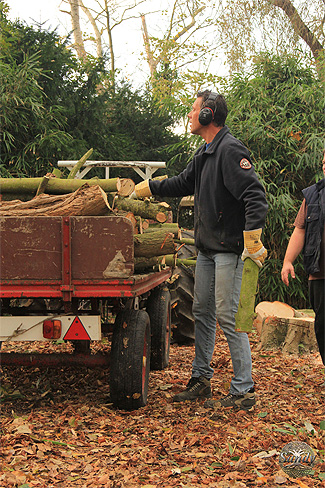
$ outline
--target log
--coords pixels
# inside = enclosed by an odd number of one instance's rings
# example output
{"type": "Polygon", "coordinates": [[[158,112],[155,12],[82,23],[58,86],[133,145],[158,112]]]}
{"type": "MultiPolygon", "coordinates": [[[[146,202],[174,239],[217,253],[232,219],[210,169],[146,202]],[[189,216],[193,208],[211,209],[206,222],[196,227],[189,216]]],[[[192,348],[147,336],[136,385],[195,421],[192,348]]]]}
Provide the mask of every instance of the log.
{"type": "MultiPolygon", "coordinates": [[[[111,179],[101,179],[95,178],[87,180],[76,179],[70,180],[52,177],[48,182],[46,190],[48,194],[55,194],[60,195],[74,192],[86,183],[90,186],[99,186],[106,192],[117,192],[123,196],[127,196],[132,193],[135,185],[132,180],[122,179],[117,178],[111,179]]],[[[44,178],[0,178],[0,193],[21,194],[35,194],[43,179],[44,178]]]]}
{"type": "Polygon", "coordinates": [[[318,351],[318,347],[314,329],[314,317],[280,317],[270,316],[263,319],[262,328],[260,339],[260,349],[272,350],[277,349],[281,349],[284,354],[296,354],[313,353],[318,351]]]}
{"type": "Polygon", "coordinates": [[[150,258],[144,257],[136,257],[134,261],[134,270],[139,271],[147,270],[150,268],[155,268],[164,264],[167,266],[174,267],[182,265],[189,266],[195,266],[197,261],[190,259],[184,259],[176,258],[176,254],[169,254],[169,255],[149,257],[150,258]]]}
{"type": "Polygon", "coordinates": [[[175,244],[173,240],[173,234],[166,232],[162,230],[154,233],[146,234],[139,234],[134,236],[134,256],[139,257],[143,256],[148,257],[159,256],[169,254],[173,254],[175,251],[175,244]]]}
{"type": "Polygon", "coordinates": [[[140,216],[135,216],[135,217],[137,224],[138,229],[141,234],[146,231],[149,227],[149,221],[148,219],[144,219],[140,216]]]}
{"type": "Polygon", "coordinates": [[[246,258],[244,264],[238,310],[235,316],[235,332],[244,332],[248,333],[252,331],[253,322],[256,315],[254,310],[255,306],[256,294],[258,278],[259,268],[257,264],[249,258],[246,258]]]}
{"type": "Polygon", "coordinates": [[[136,234],[138,233],[137,219],[136,218],[132,212],[117,211],[119,212],[115,214],[118,216],[124,217],[131,221],[133,228],[133,233],[136,234]]]}
{"type": "Polygon", "coordinates": [[[183,244],[191,245],[194,246],[195,244],[195,240],[190,238],[182,238],[180,239],[175,239],[175,242],[183,244]]]}
{"type": "Polygon", "coordinates": [[[145,201],[134,199],[127,198],[123,198],[119,197],[114,200],[114,206],[120,210],[129,211],[136,215],[146,219],[152,219],[157,221],[161,223],[166,222],[170,208],[169,206],[165,207],[164,205],[157,203],[151,203],[149,200],[145,201]]]}
{"type": "Polygon", "coordinates": [[[166,232],[170,232],[174,234],[176,236],[178,236],[179,231],[179,227],[177,223],[172,223],[166,222],[164,223],[153,223],[149,225],[149,226],[144,232],[148,233],[157,231],[158,230],[162,229],[166,231],[166,232]]]}
{"type": "Polygon", "coordinates": [[[132,179],[126,178],[120,178],[120,187],[118,191],[118,194],[123,197],[127,197],[131,195],[133,193],[135,186],[135,184],[132,179]]]}
{"type": "Polygon", "coordinates": [[[13,217],[18,216],[79,216],[85,215],[90,216],[103,215],[107,213],[108,207],[107,197],[104,191],[98,186],[91,186],[85,185],[76,191],[67,195],[53,196],[42,194],[27,202],[16,201],[12,202],[0,202],[0,217],[9,216],[13,217]]]}

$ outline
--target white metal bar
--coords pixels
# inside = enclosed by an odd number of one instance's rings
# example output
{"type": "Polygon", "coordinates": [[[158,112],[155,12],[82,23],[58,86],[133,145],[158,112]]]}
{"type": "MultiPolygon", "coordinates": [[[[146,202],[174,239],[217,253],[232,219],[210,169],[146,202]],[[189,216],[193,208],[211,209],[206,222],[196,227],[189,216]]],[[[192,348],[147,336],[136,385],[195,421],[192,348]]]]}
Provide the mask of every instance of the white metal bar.
{"type": "MultiPolygon", "coordinates": [[[[147,168],[145,167],[156,168],[165,168],[167,163],[156,161],[152,162],[148,161],[93,161],[87,160],[83,166],[86,167],[90,166],[93,167],[108,167],[106,166],[115,167],[142,167],[147,168]]],[[[58,167],[64,167],[73,168],[78,161],[76,160],[58,160],[58,167]]]]}
{"type": "MultiPolygon", "coordinates": [[[[84,164],[82,170],[77,172],[75,179],[81,179],[94,167],[105,167],[105,178],[109,180],[109,167],[126,167],[131,168],[145,180],[146,179],[152,178],[152,176],[158,169],[166,167],[166,163],[157,161],[152,162],[148,161],[93,161],[87,160],[84,164]],[[146,171],[142,171],[141,167],[146,171]]],[[[58,167],[67,167],[71,171],[78,161],[74,160],[58,160],[58,167]]]]}

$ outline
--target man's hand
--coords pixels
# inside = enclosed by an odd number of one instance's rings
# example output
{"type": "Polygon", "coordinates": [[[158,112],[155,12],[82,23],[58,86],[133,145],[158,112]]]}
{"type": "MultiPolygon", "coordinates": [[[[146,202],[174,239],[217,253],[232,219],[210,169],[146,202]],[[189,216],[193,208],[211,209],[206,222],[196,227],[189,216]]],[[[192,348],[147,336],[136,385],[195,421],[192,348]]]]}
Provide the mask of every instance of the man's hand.
{"type": "Polygon", "coordinates": [[[262,232],[262,228],[243,232],[244,238],[244,250],[242,254],[242,261],[249,257],[251,259],[261,268],[267,256],[267,252],[262,243],[260,239],[262,232]]]}
{"type": "Polygon", "coordinates": [[[283,266],[281,272],[281,278],[283,282],[286,286],[289,286],[289,274],[292,278],[296,278],[295,277],[294,267],[292,263],[288,261],[284,261],[283,266]]]}
{"type": "Polygon", "coordinates": [[[136,185],[135,186],[134,192],[130,195],[130,198],[139,198],[148,197],[152,195],[149,184],[149,179],[145,180],[136,185]]]}

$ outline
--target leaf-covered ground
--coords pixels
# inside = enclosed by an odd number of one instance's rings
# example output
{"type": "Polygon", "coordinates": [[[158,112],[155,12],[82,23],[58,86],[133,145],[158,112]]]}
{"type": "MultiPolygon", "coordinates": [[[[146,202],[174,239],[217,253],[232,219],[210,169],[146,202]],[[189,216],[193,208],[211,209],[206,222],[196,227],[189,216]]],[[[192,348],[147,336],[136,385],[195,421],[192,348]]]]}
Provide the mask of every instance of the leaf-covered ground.
{"type": "MultiPolygon", "coordinates": [[[[172,345],[169,367],[165,371],[151,372],[148,405],[136,411],[128,412],[114,409],[109,401],[108,370],[66,367],[55,369],[2,367],[2,394],[4,401],[2,407],[2,465],[0,477],[0,488],[18,487],[57,488],[130,488],[209,487],[228,488],[263,487],[271,488],[292,487],[308,488],[325,487],[324,438],[324,371],[318,355],[299,357],[284,357],[281,353],[258,351],[256,335],[252,334],[253,374],[256,384],[257,404],[253,413],[224,411],[217,420],[210,420],[211,413],[204,408],[202,403],[173,404],[170,397],[188,382],[194,351],[194,346],[180,347],[172,345]],[[313,475],[292,480],[280,469],[279,454],[286,443],[297,440],[305,442],[314,450],[316,457],[313,475]]],[[[228,349],[222,333],[218,332],[213,362],[215,373],[212,383],[215,397],[227,394],[232,373],[228,349]]],[[[41,351],[50,347],[44,343],[37,347],[41,351]]],[[[15,351],[27,346],[17,342],[15,351]]],[[[102,343],[101,349],[110,348],[102,343]]],[[[67,344],[55,347],[68,348],[67,344]]],[[[5,345],[4,350],[8,350],[11,345],[5,345]]]]}

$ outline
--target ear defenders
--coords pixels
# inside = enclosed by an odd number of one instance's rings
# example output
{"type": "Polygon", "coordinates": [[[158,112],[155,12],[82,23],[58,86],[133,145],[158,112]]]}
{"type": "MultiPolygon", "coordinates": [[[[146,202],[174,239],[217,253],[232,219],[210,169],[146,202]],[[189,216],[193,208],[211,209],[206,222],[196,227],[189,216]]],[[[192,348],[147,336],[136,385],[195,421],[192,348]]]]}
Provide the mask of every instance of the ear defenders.
{"type": "MultiPolygon", "coordinates": [[[[214,110],[209,107],[205,107],[200,110],[199,117],[199,123],[204,126],[206,126],[210,124],[213,120],[215,113],[216,108],[214,110]]],[[[214,102],[218,96],[220,94],[214,93],[216,92],[211,92],[205,103],[207,103],[210,101],[214,102]]]]}

